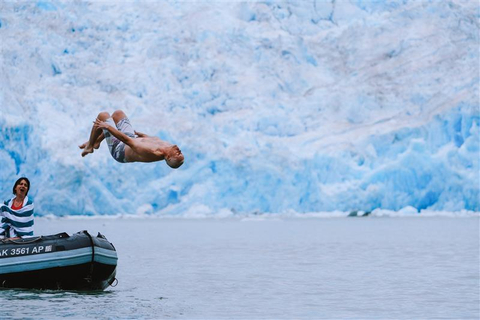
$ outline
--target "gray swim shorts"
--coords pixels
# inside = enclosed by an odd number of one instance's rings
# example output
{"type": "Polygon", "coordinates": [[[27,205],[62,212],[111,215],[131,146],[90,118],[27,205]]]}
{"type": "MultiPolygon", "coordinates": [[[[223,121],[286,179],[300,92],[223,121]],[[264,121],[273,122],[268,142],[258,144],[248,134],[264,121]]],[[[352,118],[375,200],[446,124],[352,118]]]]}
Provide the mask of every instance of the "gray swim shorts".
{"type": "MultiPolygon", "coordinates": [[[[103,128],[103,132],[108,145],[108,147],[113,158],[117,161],[123,163],[127,162],[125,158],[125,143],[121,141],[115,137],[107,130],[103,128]]],[[[124,117],[116,125],[111,117],[104,121],[112,126],[117,128],[121,132],[130,137],[134,138],[135,134],[132,126],[128,118],[124,117]]]]}

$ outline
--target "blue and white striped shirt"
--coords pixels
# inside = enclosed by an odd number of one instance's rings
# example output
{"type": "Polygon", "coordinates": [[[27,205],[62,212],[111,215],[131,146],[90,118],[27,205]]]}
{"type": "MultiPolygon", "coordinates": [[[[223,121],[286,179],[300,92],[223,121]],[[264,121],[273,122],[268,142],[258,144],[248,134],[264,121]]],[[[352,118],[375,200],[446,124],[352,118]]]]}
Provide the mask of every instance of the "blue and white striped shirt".
{"type": "Polygon", "coordinates": [[[4,202],[0,207],[0,214],[1,218],[0,227],[0,236],[8,238],[12,237],[16,237],[33,236],[34,224],[34,205],[32,200],[27,197],[25,197],[23,205],[21,209],[16,210],[12,209],[13,202],[13,198],[4,202]]]}

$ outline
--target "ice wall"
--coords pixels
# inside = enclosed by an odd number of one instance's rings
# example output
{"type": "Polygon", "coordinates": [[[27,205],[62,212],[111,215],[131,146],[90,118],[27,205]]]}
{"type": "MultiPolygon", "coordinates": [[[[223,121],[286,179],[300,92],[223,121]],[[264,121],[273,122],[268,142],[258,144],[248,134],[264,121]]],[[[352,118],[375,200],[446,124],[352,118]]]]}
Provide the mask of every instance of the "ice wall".
{"type": "Polygon", "coordinates": [[[304,212],[416,208],[438,210],[479,210],[479,9],[476,1],[289,1],[166,1],[82,2],[58,1],[0,2],[0,195],[7,199],[17,176],[29,176],[38,214],[71,215],[87,214],[150,213],[170,215],[304,212]],[[185,166],[171,171],[165,163],[119,164],[110,157],[105,146],[83,159],[77,146],[87,140],[92,122],[99,111],[125,110],[137,130],[157,136],[178,144],[186,156],[185,166]]]}

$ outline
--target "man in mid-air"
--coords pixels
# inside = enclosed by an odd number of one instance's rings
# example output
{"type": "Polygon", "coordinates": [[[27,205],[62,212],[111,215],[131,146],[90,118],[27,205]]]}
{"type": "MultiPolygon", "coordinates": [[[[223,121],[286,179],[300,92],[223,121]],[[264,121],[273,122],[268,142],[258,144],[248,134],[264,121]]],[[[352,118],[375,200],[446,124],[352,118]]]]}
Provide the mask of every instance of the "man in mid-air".
{"type": "Polygon", "coordinates": [[[111,115],[107,112],[103,112],[99,113],[93,125],[90,136],[88,141],[79,146],[82,150],[82,157],[94,152],[94,149],[98,149],[102,141],[106,139],[111,154],[114,159],[121,163],[134,162],[152,162],[164,160],[170,167],[175,169],[181,166],[184,161],[184,157],[180,150],[177,146],[162,140],[157,137],[153,137],[137,131],[133,130],[129,120],[123,111],[117,110],[111,115]]]}

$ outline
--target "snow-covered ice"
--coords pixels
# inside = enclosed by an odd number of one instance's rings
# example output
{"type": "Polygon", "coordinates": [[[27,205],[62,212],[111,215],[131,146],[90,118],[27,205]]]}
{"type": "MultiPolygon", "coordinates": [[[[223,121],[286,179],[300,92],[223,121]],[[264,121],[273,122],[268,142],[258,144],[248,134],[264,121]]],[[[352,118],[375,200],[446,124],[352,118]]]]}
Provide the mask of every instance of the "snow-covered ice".
{"type": "Polygon", "coordinates": [[[9,198],[14,180],[23,174],[31,179],[37,214],[72,215],[122,214],[197,215],[251,213],[296,213],[391,210],[409,215],[416,211],[480,211],[479,188],[479,10],[477,1],[319,1],[264,1],[30,1],[4,1],[0,3],[0,196],[9,198]],[[173,171],[164,163],[119,164],[110,157],[105,146],[83,159],[77,145],[87,140],[95,116],[102,110],[112,111],[123,108],[136,129],[177,143],[187,158],[183,167],[173,171]]]}

